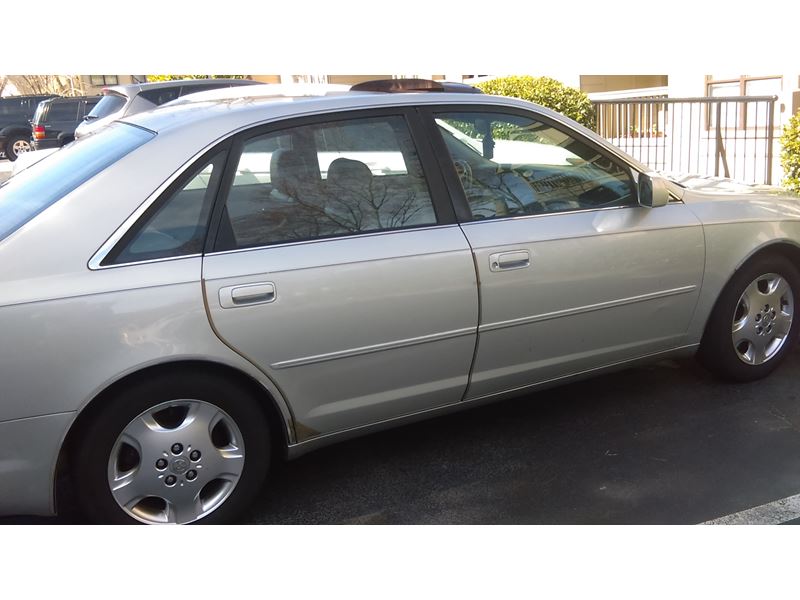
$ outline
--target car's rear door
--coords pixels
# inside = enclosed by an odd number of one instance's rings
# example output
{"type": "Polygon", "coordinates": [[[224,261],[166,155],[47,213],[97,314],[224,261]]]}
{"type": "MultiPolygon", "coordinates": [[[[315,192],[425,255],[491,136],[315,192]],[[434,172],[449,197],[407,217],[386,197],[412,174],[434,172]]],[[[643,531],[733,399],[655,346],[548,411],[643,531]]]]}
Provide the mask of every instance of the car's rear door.
{"type": "Polygon", "coordinates": [[[398,109],[330,114],[263,128],[242,134],[234,147],[211,230],[218,230],[202,264],[204,285],[211,322],[223,341],[264,370],[282,391],[292,408],[300,438],[343,430],[461,401],[475,349],[478,314],[477,285],[472,255],[437,170],[422,167],[435,161],[420,134],[416,113],[398,109]]]}
{"type": "Polygon", "coordinates": [[[656,208],[639,207],[633,172],[623,161],[578,132],[536,113],[495,106],[468,108],[458,107],[427,110],[429,129],[440,132],[438,154],[450,162],[450,184],[455,200],[463,203],[463,228],[474,253],[480,284],[481,313],[478,348],[467,399],[483,397],[657,353],[681,346],[699,293],[704,263],[704,235],[697,218],[680,201],[656,208]]]}

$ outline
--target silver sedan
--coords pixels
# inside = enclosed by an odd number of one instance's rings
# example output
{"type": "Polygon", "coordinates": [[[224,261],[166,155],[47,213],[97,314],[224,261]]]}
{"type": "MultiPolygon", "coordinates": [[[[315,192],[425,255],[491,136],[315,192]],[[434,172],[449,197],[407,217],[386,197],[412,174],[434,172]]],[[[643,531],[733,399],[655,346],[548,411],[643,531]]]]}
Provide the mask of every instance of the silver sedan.
{"type": "Polygon", "coordinates": [[[291,458],[336,441],[646,361],[695,353],[710,370],[729,380],[748,381],[764,377],[780,363],[797,334],[794,297],[800,295],[800,203],[776,190],[703,179],[679,182],[662,178],[570,119],[524,101],[480,95],[463,86],[396,82],[359,85],[348,91],[290,93],[267,85],[220,91],[121,120],[16,174],[0,190],[0,514],[52,514],[57,510],[56,479],[66,473],[86,514],[100,522],[186,523],[227,521],[239,513],[265,483],[271,458],[291,458]]]}

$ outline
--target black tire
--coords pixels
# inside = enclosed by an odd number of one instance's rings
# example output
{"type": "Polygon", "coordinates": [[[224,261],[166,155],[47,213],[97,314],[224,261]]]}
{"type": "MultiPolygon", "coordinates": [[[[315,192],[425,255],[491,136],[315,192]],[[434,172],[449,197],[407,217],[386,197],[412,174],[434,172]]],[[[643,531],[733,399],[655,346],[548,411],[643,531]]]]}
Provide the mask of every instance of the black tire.
{"type": "Polygon", "coordinates": [[[773,371],[785,357],[795,342],[798,334],[797,304],[800,300],[800,272],[786,257],[778,255],[763,255],[754,258],[739,269],[724,288],[713,309],[705,330],[698,353],[698,360],[713,373],[724,380],[740,382],[752,381],[763,378],[773,371]],[[749,341],[740,342],[738,348],[734,341],[733,332],[734,322],[743,323],[748,329],[746,335],[749,339],[759,340],[758,326],[766,324],[777,327],[780,323],[770,315],[776,310],[776,302],[765,299],[765,307],[757,306],[758,314],[745,317],[746,300],[739,304],[746,290],[753,284],[758,288],[767,289],[768,280],[764,277],[770,274],[778,275],[786,281],[791,297],[784,295],[780,303],[790,299],[792,305],[785,307],[791,315],[791,324],[786,335],[773,337],[762,326],[764,340],[772,340],[768,346],[762,363],[756,359],[750,364],[743,358],[752,352],[760,356],[749,341]],[[763,310],[769,304],[771,311],[763,310]]]}
{"type": "Polygon", "coordinates": [[[33,149],[28,136],[17,134],[11,136],[8,140],[4,149],[4,153],[9,161],[14,161],[18,158],[18,154],[14,149],[15,144],[22,143],[27,144],[28,151],[32,151],[33,149]]]}
{"type": "MultiPolygon", "coordinates": [[[[267,419],[257,400],[249,390],[234,382],[225,380],[213,375],[193,371],[177,375],[173,373],[135,382],[113,397],[101,400],[104,404],[89,417],[71,458],[71,474],[77,500],[88,519],[94,522],[108,524],[129,524],[153,521],[149,518],[138,519],[122,508],[111,492],[108,472],[112,450],[118,447],[117,441],[124,429],[143,413],[166,402],[174,403],[198,401],[222,410],[233,422],[243,441],[244,459],[241,473],[232,490],[211,512],[192,522],[205,524],[229,522],[243,512],[256,496],[265,481],[270,461],[270,431],[267,419]]],[[[149,472],[156,467],[147,463],[135,467],[150,483],[157,474],[149,472]]],[[[214,483],[203,480],[204,472],[197,470],[196,479],[199,491],[214,483]]],[[[187,491],[194,482],[188,482],[189,473],[177,476],[182,489],[185,484],[187,491]]],[[[175,459],[163,471],[163,477],[179,471],[173,471],[175,459]]],[[[158,503],[150,499],[136,507],[158,503]]],[[[175,441],[181,441],[181,433],[174,433],[175,441]]]]}

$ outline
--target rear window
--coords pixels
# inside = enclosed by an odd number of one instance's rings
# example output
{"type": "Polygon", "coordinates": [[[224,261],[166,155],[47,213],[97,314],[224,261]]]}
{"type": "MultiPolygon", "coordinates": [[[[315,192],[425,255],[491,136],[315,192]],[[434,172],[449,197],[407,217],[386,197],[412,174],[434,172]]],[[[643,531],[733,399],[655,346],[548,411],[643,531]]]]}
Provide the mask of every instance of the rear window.
{"type": "Polygon", "coordinates": [[[89,136],[69,145],[13,176],[0,186],[0,240],[4,239],[37,215],[107,167],[154,137],[155,133],[141,128],[116,122],[96,135],[89,136]]]}
{"type": "Polygon", "coordinates": [[[127,98],[123,96],[115,94],[107,94],[99,101],[89,113],[90,117],[98,118],[103,118],[116,112],[121,109],[127,101],[127,98]]]}
{"type": "Polygon", "coordinates": [[[32,120],[32,122],[36,123],[40,123],[42,119],[42,116],[48,105],[48,102],[42,102],[38,104],[32,120]]]}
{"type": "Polygon", "coordinates": [[[47,122],[66,121],[75,121],[78,117],[78,109],[79,105],[78,101],[68,101],[66,102],[52,102],[47,113],[43,116],[47,122]]]}

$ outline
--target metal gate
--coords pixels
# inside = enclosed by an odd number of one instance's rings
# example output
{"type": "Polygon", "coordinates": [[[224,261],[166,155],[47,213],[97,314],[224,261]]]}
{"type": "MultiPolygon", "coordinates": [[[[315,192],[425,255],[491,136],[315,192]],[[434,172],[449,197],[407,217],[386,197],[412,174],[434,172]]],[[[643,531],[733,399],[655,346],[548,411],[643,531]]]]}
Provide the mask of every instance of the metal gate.
{"type": "Polygon", "coordinates": [[[773,179],[775,148],[775,118],[776,96],[739,96],[731,97],[668,98],[664,97],[637,98],[593,101],[597,115],[596,132],[654,170],[682,174],[688,173],[729,177],[748,182],[771,184],[773,179]]]}

